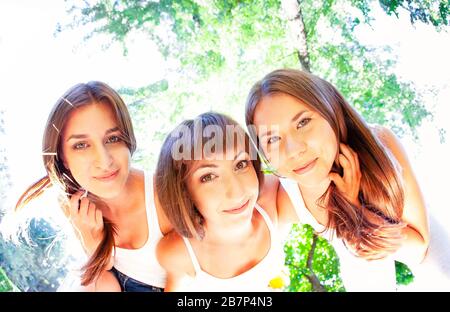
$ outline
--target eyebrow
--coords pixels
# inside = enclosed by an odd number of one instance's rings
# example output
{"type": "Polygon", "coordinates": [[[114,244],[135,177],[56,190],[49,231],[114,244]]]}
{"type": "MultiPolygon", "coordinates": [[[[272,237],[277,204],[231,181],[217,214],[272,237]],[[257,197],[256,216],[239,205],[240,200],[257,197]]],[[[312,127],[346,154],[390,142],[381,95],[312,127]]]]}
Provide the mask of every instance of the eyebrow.
{"type": "Polygon", "coordinates": [[[307,110],[303,110],[299,112],[291,119],[291,122],[295,122],[301,115],[307,112],[307,110]]]}
{"type": "MultiPolygon", "coordinates": [[[[194,173],[201,169],[206,168],[217,168],[219,167],[215,164],[203,164],[196,168],[193,172],[194,173]]],[[[233,161],[235,161],[241,154],[245,152],[246,151],[242,151],[238,153],[237,153],[234,158],[233,161]]]]}
{"type": "MultiPolygon", "coordinates": [[[[296,114],[291,120],[291,123],[296,121],[300,116],[307,112],[307,110],[302,110],[296,114]]],[[[272,134],[272,130],[269,130],[263,133],[263,134],[258,137],[261,137],[268,136],[272,134]]]]}
{"type": "MultiPolygon", "coordinates": [[[[74,134],[70,136],[69,137],[66,141],[66,142],[72,139],[81,139],[86,138],[89,136],[86,134],[74,134]]],[[[119,131],[120,130],[119,127],[113,127],[115,128],[108,129],[105,133],[105,135],[107,135],[113,132],[119,131]]]]}

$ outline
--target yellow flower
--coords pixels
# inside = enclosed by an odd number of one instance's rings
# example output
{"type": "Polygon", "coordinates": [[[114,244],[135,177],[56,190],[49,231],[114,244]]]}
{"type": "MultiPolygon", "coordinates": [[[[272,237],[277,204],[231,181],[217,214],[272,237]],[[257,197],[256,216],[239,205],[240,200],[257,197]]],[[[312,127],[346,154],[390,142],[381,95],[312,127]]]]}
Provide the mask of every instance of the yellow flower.
{"type": "Polygon", "coordinates": [[[280,289],[284,287],[284,279],[280,276],[278,276],[269,281],[269,285],[271,288],[276,289],[280,289]]]}

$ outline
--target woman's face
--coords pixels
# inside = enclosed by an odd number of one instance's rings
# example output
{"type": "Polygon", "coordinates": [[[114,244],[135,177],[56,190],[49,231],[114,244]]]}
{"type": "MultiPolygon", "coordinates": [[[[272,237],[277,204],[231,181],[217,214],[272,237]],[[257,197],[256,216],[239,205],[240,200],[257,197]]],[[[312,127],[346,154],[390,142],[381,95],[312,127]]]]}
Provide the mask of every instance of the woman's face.
{"type": "Polygon", "coordinates": [[[81,187],[98,196],[106,199],[116,197],[123,190],[129,175],[130,163],[130,152],[122,137],[116,118],[110,106],[104,103],[93,103],[78,108],[71,112],[62,133],[62,141],[63,159],[65,167],[70,170],[72,175],[81,187]]]}
{"type": "Polygon", "coordinates": [[[267,158],[280,175],[294,180],[301,185],[314,187],[322,183],[328,183],[328,176],[337,155],[338,147],[336,136],[328,122],[317,112],[313,110],[297,99],[287,94],[278,93],[263,98],[257,105],[254,116],[254,121],[261,146],[267,158]]]}
{"type": "Polygon", "coordinates": [[[231,155],[227,155],[216,153],[214,159],[209,160],[205,159],[195,161],[192,165],[191,172],[187,179],[187,186],[190,197],[201,214],[205,219],[207,224],[212,224],[233,225],[240,220],[248,220],[251,216],[258,196],[259,186],[257,176],[249,155],[244,149],[235,148],[231,155]]]}

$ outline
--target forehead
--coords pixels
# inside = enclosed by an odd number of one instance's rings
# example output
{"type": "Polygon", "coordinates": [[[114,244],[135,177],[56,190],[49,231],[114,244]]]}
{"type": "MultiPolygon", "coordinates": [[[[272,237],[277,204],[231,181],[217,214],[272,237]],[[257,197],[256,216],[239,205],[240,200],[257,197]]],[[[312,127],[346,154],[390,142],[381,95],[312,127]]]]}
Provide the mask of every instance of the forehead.
{"type": "Polygon", "coordinates": [[[225,147],[223,152],[220,151],[216,152],[212,152],[208,153],[207,151],[203,151],[200,159],[196,159],[188,162],[189,171],[192,172],[199,168],[203,166],[207,166],[211,165],[216,167],[229,166],[230,162],[234,162],[235,160],[243,157],[247,152],[245,148],[244,144],[237,143],[234,148],[227,148],[225,147]]]}
{"type": "Polygon", "coordinates": [[[256,126],[261,126],[265,125],[270,126],[281,126],[287,122],[289,123],[292,117],[302,110],[311,111],[312,109],[307,105],[305,103],[290,95],[282,93],[276,93],[270,95],[264,96],[258,104],[255,110],[254,117],[254,122],[256,126]]]}
{"type": "Polygon", "coordinates": [[[72,133],[87,134],[98,131],[103,131],[117,126],[117,119],[111,107],[106,103],[98,103],[96,102],[75,108],[69,115],[64,127],[63,136],[74,134],[72,133]]]}

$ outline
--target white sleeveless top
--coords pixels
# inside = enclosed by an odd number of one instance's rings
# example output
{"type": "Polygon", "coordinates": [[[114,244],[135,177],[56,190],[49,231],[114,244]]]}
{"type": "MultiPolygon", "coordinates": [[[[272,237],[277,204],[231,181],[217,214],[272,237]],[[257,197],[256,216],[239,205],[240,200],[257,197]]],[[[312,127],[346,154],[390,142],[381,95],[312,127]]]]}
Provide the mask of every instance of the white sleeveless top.
{"type": "MultiPolygon", "coordinates": [[[[395,263],[393,259],[389,257],[379,260],[373,260],[369,261],[354,255],[346,248],[342,239],[338,238],[330,231],[321,233],[333,246],[339,258],[340,268],[340,274],[347,292],[376,291],[396,291],[396,280],[395,263]]],[[[317,221],[306,207],[303,198],[296,182],[285,178],[280,178],[280,182],[286,191],[296,211],[298,217],[301,223],[309,224],[314,228],[316,232],[321,232],[326,228],[317,221]]]]}
{"type": "Polygon", "coordinates": [[[283,245],[270,218],[262,208],[257,205],[255,207],[262,216],[269,230],[270,236],[270,249],[264,258],[252,268],[245,272],[237,276],[229,278],[218,278],[202,270],[191,244],[187,238],[183,237],[186,246],[195,270],[196,275],[185,284],[186,288],[181,291],[212,292],[264,292],[272,290],[268,286],[270,281],[281,273],[284,263],[285,256],[283,249],[283,245]]]}
{"type": "Polygon", "coordinates": [[[164,288],[166,284],[166,272],[160,265],[156,258],[156,245],[163,236],[159,224],[153,194],[153,179],[151,174],[144,174],[145,186],[145,203],[147,215],[148,229],[148,239],[144,246],[138,249],[126,249],[115,246],[114,267],[122,273],[132,278],[148,285],[164,288]]]}

